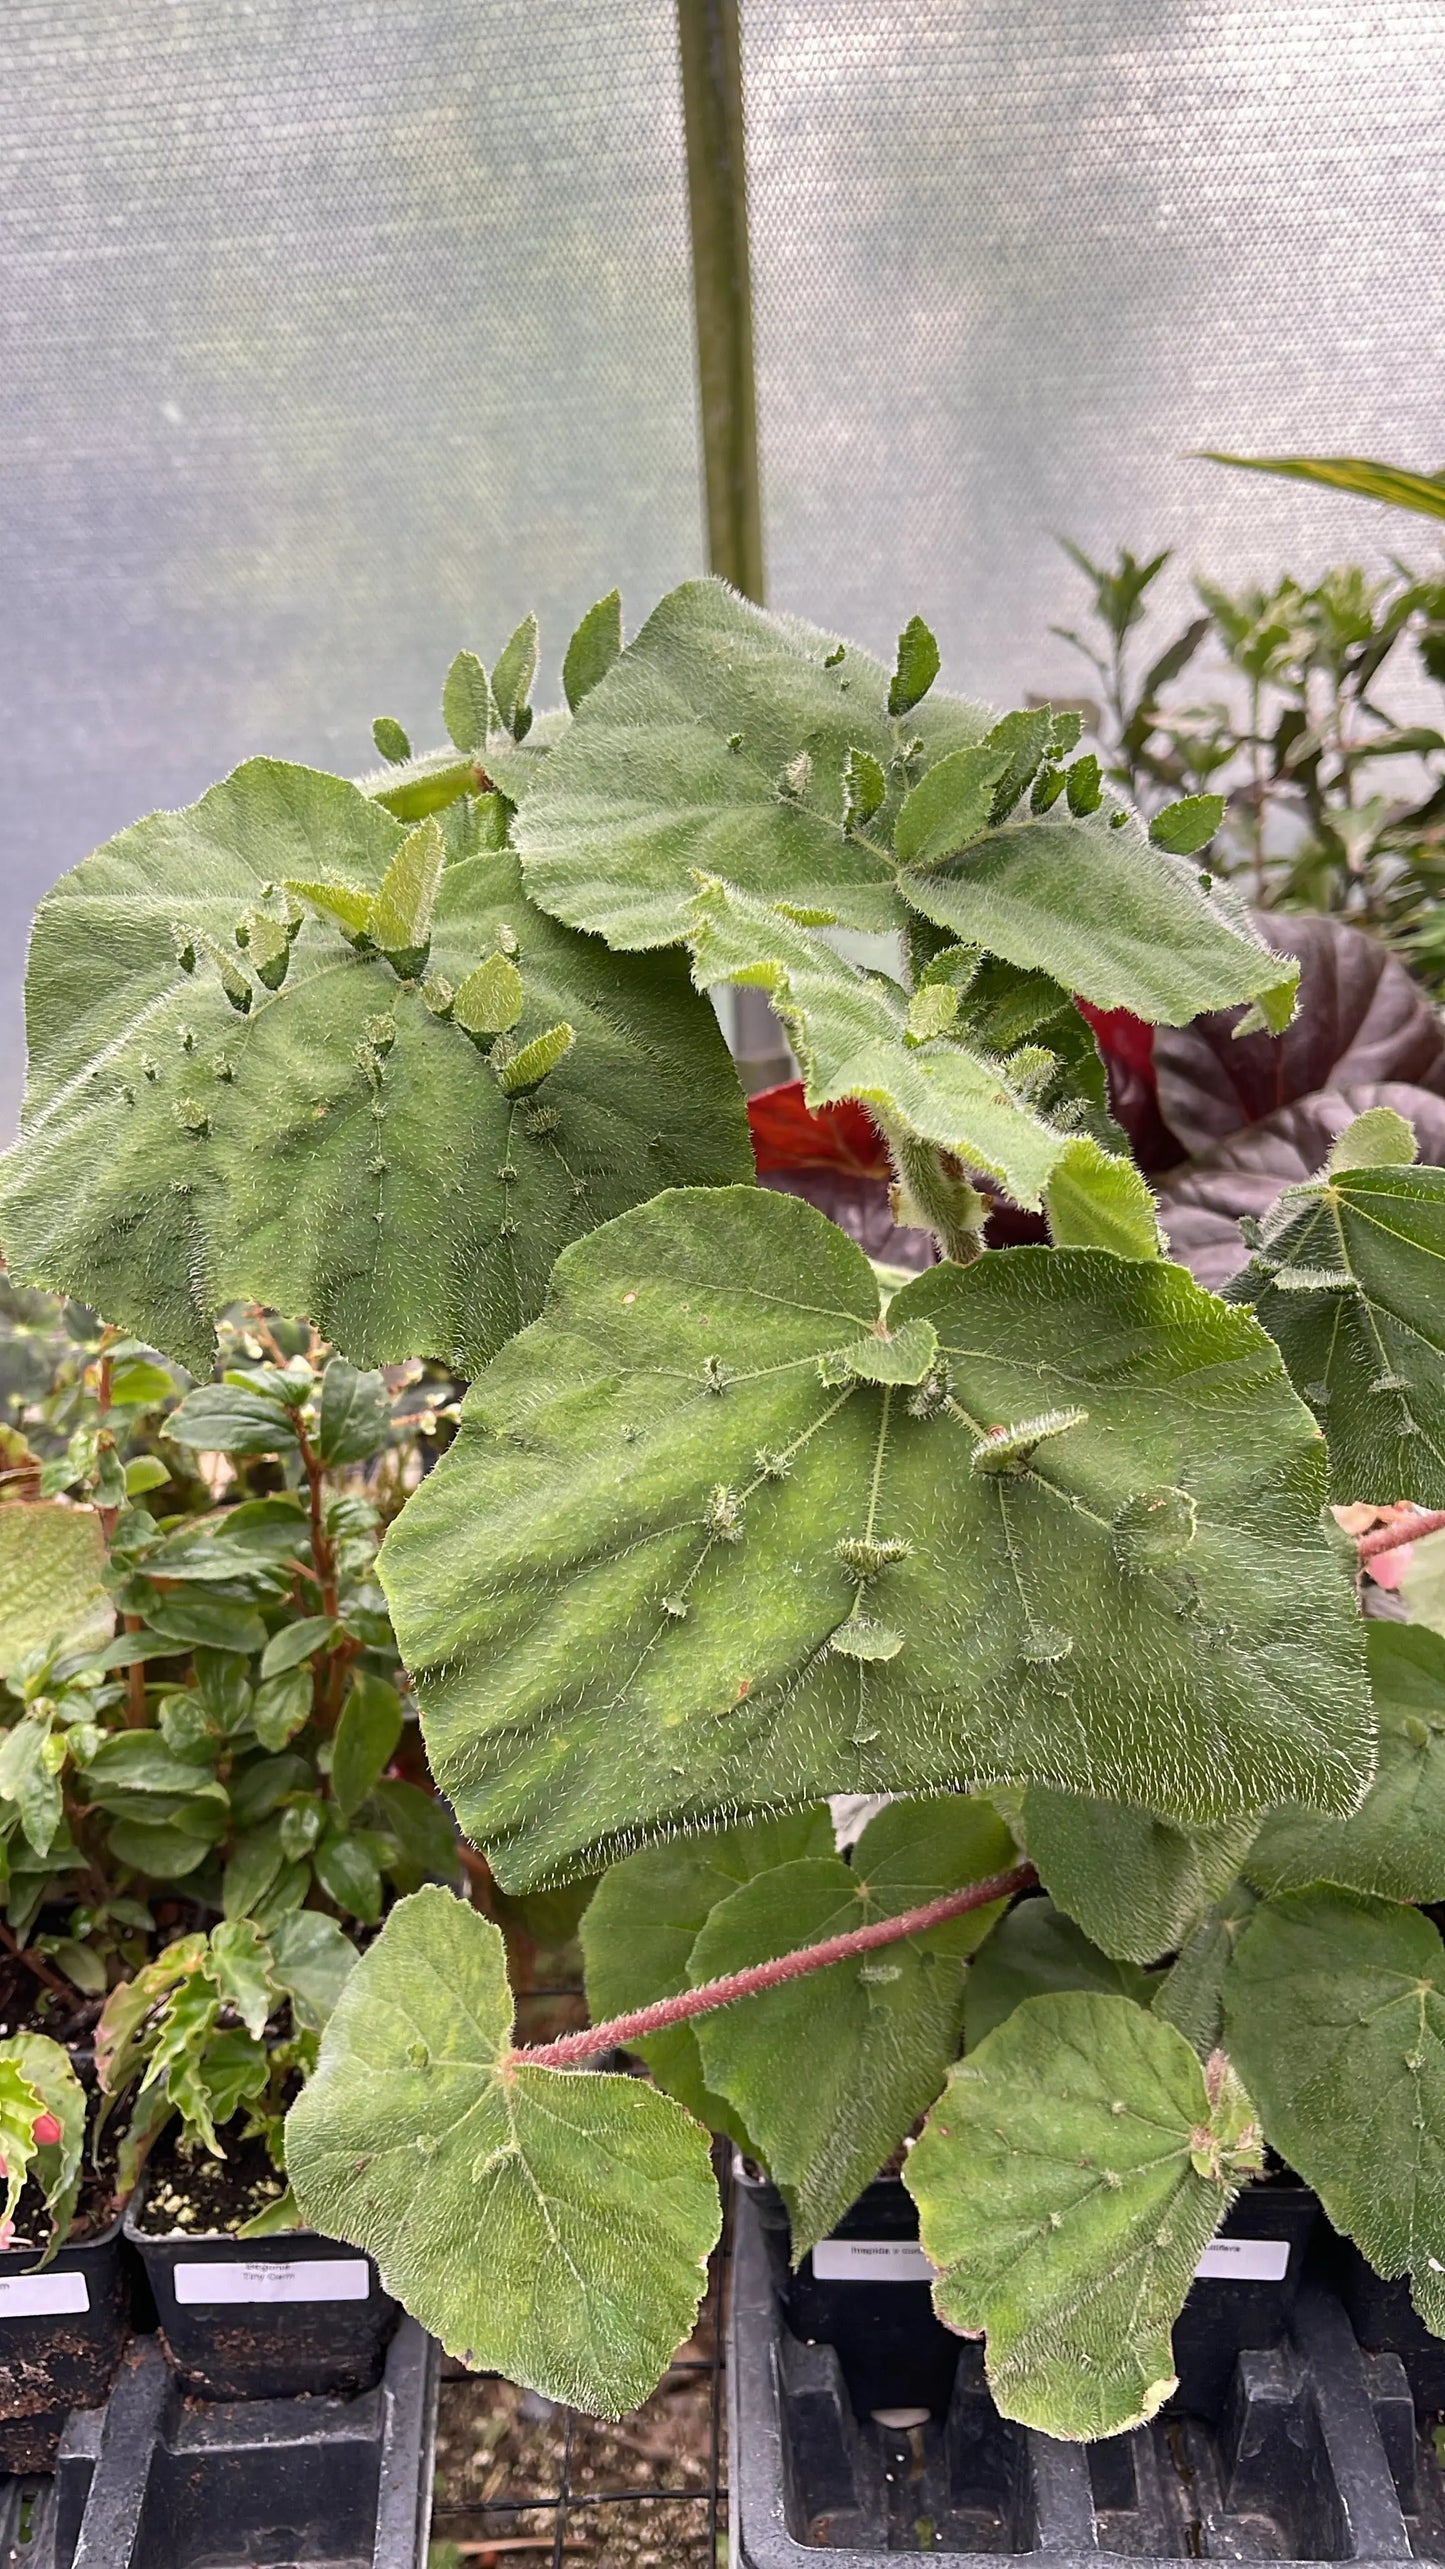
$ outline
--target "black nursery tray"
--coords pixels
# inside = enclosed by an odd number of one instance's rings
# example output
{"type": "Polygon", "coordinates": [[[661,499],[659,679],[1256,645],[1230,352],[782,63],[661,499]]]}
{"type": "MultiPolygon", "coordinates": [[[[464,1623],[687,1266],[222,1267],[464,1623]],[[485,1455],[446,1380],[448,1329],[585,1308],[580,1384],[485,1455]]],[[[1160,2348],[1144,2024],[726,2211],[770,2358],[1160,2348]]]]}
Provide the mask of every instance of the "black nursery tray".
{"type": "MultiPolygon", "coordinates": [[[[1430,2429],[1428,2383],[1411,2387],[1408,2352],[1362,2350],[1336,2293],[1308,2278],[1295,2290],[1305,2250],[1298,2236],[1276,2294],[1244,2299],[1228,2281],[1196,2283],[1175,2341],[1181,2387],[1168,2412],[1137,2432],[1086,2446],[1059,2442],[1001,2419],[985,2386],[981,2346],[954,2337],[933,2318],[926,2283],[907,2277],[905,2195],[893,2188],[893,2240],[881,2188],[839,2229],[876,2251],[891,2243],[895,2281],[839,2276],[788,2280],[776,2198],[747,2184],[737,2188],[729,2358],[732,2569],[778,2569],[823,2559],[863,2569],[910,2550],[959,2565],[1010,2555],[1060,2568],[1112,2556],[1155,2561],[1445,2561],[1445,2488],[1430,2429]]],[[[1261,2240],[1285,2226],[1265,2187],[1243,2217],[1261,2240]]]]}
{"type": "Polygon", "coordinates": [[[381,2382],[353,2399],[302,2398],[221,2402],[186,2400],[154,2337],[135,2338],[106,2407],[73,2415],[63,2435],[54,2474],[45,2479],[0,2479],[0,2569],[423,2569],[427,2551],[439,2363],[437,2346],[414,2321],[404,2318],[392,2338],[381,2382]]]}

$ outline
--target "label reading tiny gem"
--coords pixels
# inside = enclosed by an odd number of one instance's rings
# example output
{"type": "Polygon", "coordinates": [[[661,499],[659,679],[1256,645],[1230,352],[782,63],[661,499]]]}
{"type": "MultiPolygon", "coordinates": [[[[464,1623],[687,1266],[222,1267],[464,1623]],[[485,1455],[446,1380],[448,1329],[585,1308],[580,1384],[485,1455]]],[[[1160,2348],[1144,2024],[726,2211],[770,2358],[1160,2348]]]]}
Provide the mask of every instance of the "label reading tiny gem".
{"type": "Polygon", "coordinates": [[[312,2259],[220,2263],[200,2261],[179,2264],[172,2270],[176,2300],[184,2305],[356,2301],[368,2298],[371,2272],[365,2259],[312,2259]]]}
{"type": "Polygon", "coordinates": [[[0,2279],[0,2320],[61,2313],[87,2312],[90,2308],[86,2276],[79,2271],[37,2273],[0,2279]]]}
{"type": "Polygon", "coordinates": [[[1290,2242],[1280,2240],[1234,2237],[1215,2238],[1206,2249],[1196,2269],[1199,2278],[1278,2282],[1285,2278],[1289,2266],[1290,2242]]]}
{"type": "Polygon", "coordinates": [[[901,2240],[833,2239],[819,2241],[811,2251],[815,2279],[858,2282],[931,2283],[934,2279],[934,2270],[916,2242],[901,2240]]]}

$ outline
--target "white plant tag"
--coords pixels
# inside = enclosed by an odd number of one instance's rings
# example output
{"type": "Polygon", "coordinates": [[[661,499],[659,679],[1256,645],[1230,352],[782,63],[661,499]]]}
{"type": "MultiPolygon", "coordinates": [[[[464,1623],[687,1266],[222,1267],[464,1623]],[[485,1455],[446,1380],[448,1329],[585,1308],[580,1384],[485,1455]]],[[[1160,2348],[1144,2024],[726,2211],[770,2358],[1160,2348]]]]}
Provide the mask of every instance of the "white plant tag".
{"type": "Polygon", "coordinates": [[[86,2276],[78,2271],[26,2274],[0,2279],[0,2320],[47,2314],[85,2312],[90,2308],[86,2276]]]}
{"type": "Polygon", "coordinates": [[[1282,2281],[1287,2273],[1290,2253],[1289,2241],[1239,2237],[1218,2237],[1206,2248],[1196,2270],[1197,2277],[1243,2281],[1282,2281]]]}
{"type": "Polygon", "coordinates": [[[365,2300],[370,2292],[370,2271],[366,2259],[315,2259],[301,2260],[259,2260],[252,2262],[184,2262],[172,2269],[176,2301],[183,2305],[305,2303],[365,2300]]]}
{"type": "Polygon", "coordinates": [[[932,2283],[936,2273],[916,2242],[904,2240],[828,2239],[816,2243],[811,2253],[815,2279],[880,2283],[932,2283]]]}

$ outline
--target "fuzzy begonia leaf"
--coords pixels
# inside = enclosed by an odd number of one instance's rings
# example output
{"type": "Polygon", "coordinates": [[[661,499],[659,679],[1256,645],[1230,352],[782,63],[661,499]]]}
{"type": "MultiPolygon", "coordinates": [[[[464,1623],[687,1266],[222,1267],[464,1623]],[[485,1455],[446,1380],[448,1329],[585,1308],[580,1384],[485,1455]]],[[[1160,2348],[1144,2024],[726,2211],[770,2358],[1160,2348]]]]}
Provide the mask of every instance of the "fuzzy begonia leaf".
{"type": "MultiPolygon", "coordinates": [[[[707,1833],[639,1850],[605,1874],[579,1925],[590,2015],[594,2024],[676,1994],[690,1986],[688,1963],[696,1939],[717,1904],[758,1874],[803,1858],[833,1855],[834,1835],[830,1812],[824,1804],[729,1830],[707,1833]]],[[[685,2021],[632,2046],[648,2065],[655,2079],[700,2121],[751,2150],[750,2134],[727,2100],[708,2086],[698,2048],[695,2024],[685,2021]]]]}
{"type": "Polygon", "coordinates": [[[569,2404],[616,2417],[646,2397],[693,2326],[721,2216],[706,2133],[673,2101],[634,2077],[548,2069],[511,2059],[512,2011],[501,1932],[448,1892],[428,1887],[399,1902],[348,1980],[322,2037],[318,2069],[286,2119],[286,2165],[304,2218],[330,2236],[350,2241],[375,2257],[385,2286],[454,2354],[569,2404]]]}
{"type": "MultiPolygon", "coordinates": [[[[958,2046],[968,1959],[1001,1914],[997,1902],[926,1932],[759,1994],[695,2021],[707,2081],[735,2105],[789,2207],[795,2264],[817,2239],[828,2234],[937,2094],[958,2046]]],[[[804,1858],[759,1875],[716,1906],[693,1945],[688,1974],[695,1985],[914,1907],[1006,1869],[1017,1856],[1011,1834],[988,1804],[951,1798],[890,1803],[867,1827],[847,1863],[839,1856],[804,1858]]]]}
{"type": "Polygon", "coordinates": [[[701,989],[736,982],[766,988],[804,1072],[804,1099],[813,1108],[851,1097],[1001,1182],[1017,1203],[1037,1207],[1050,1174],[1077,1144],[1073,1135],[1049,1126],[1013,1088],[997,1061],[945,1036],[918,1044],[908,1040],[909,999],[900,986],[860,969],[779,911],[716,880],[703,885],[687,916],[694,977],[701,989]]]}
{"type": "Polygon", "coordinates": [[[1156,2014],[1183,2032],[1201,2058],[1206,2059],[1223,2041],[1223,1997],[1225,1980],[1237,1940],[1258,1902],[1248,1884],[1238,1880],[1196,1925],[1168,1972],[1155,1979],[1151,2003],[1156,2014]]]}
{"type": "Polygon", "coordinates": [[[908,781],[900,754],[916,739],[926,761],[983,736],[991,718],[979,708],[935,695],[899,719],[888,714],[889,671],[850,645],[839,660],[833,638],[801,620],[768,614],[715,580],[693,580],[668,594],[578,709],[574,724],[539,769],[519,810],[516,833],[530,893],[551,914],[625,949],[683,939],[698,871],[767,901],[780,899],[862,930],[898,928],[905,916],[888,847],[892,822],[908,781]],[[855,750],[877,759],[890,779],[887,799],[865,826],[845,829],[847,761],[855,750]]]}
{"type": "Polygon", "coordinates": [[[1292,959],[1279,957],[1255,934],[1244,907],[1220,884],[1205,892],[1196,863],[1153,845],[1138,818],[1121,803],[1077,815],[1060,803],[1038,815],[1025,806],[995,825],[973,792],[972,752],[959,752],[929,772],[903,806],[896,825],[901,889],[912,906],[960,938],[1023,967],[1039,968],[1102,1009],[1125,1007],[1146,1020],[1178,1023],[1229,1000],[1255,1000],[1272,1026],[1289,1023],[1298,969],[1292,959]],[[950,829],[944,794],[956,780],[956,816],[950,829]]]}
{"type": "Polygon", "coordinates": [[[1121,1996],[1147,2004],[1153,1983],[1137,1965],[1109,1957],[1047,1896],[1021,1899],[995,1929],[971,1965],[965,1990],[964,2029],[966,2048],[971,2052],[1025,2000],[1039,1995],[1084,1991],[1121,1996]]]}
{"type": "Polygon", "coordinates": [[[1293,1383],[1315,1411],[1328,1443],[1330,1498],[1337,1503],[1387,1506],[1406,1499],[1431,1509],[1445,1501],[1445,1168],[1391,1166],[1340,1170],[1283,1194],[1263,1228],[1260,1247],[1230,1287],[1230,1300],[1250,1303],[1280,1348],[1293,1383]]]}
{"type": "Polygon", "coordinates": [[[1445,1900],[1445,1638],[1421,1625],[1376,1621],[1364,1627],[1379,1735],[1379,1770],[1369,1793],[1353,1816],[1336,1820],[1300,1810],[1276,1811],[1268,1816],[1244,1864],[1249,1879],[1267,1892],[1325,1882],[1400,1901],[1430,1903],[1445,1900]]]}
{"type": "Polygon", "coordinates": [[[1001,2413],[1056,2437],[1085,2439],[1126,2431],[1154,2415],[1175,2387],[1170,2332],[1204,2250],[1243,2180],[1263,2163],[1250,2100],[1220,2055],[1206,2071],[1180,2032],[1124,1998],[1078,1993],[1029,1999],[955,2069],[905,2167],[905,2183],[919,2205],[921,2245],[941,2272],[933,2294],[940,2316],[955,2329],[987,2332],[987,2378],[1001,2413]]]}
{"type": "Polygon", "coordinates": [[[379,804],[339,779],[270,760],[253,760],[187,810],[142,820],[61,880],[38,911],[27,983],[31,1069],[20,1142],[0,1167],[0,1236],[13,1272],[84,1296],[114,1319],[204,1373],[211,1367],[214,1313],[238,1297],[306,1313],[358,1364],[434,1354],[469,1372],[538,1308],[557,1248],[608,1215],[677,1179],[736,1180],[750,1169],[743,1109],[712,1011],[689,988],[680,958],[628,963],[563,930],[528,905],[507,849],[449,863],[436,893],[427,985],[407,982],[309,903],[279,988],[252,981],[234,935],[248,908],[282,908],[286,878],[377,889],[407,833],[379,804]],[[577,1041],[533,1098],[507,1097],[480,1047],[422,996],[438,976],[455,985],[512,936],[527,999],[515,1042],[566,1023],[577,1041]]]}
{"type": "Polygon", "coordinates": [[[1383,2276],[1409,2273],[1416,2309],[1435,2334],[1445,2335],[1445,1954],[1438,1931],[1418,1910],[1336,1887],[1314,1887],[1262,1901],[1241,1935],[1224,1986],[1228,2047],[1260,2105],[1270,2143],[1317,2193],[1335,2228],[1351,2236],[1383,2276]]]}
{"type": "Polygon", "coordinates": [[[1181,1946],[1207,1909],[1235,1878],[1256,1830],[1251,1814],[1206,1828],[1186,1828],[1140,1810],[1035,1787],[1025,1797],[1023,1823],[1028,1851],[1055,1902],[1110,1956],[1143,1964],[1181,1946]]]}
{"type": "Polygon", "coordinates": [[[470,1390],[458,1439],[389,1532],[380,1566],[440,1785],[508,1888],[587,1869],[639,1837],[836,1793],[984,1787],[1002,1779],[1049,1782],[1204,1822],[1287,1797],[1348,1809],[1368,1780],[1373,1745],[1351,1580],[1321,1525],[1322,1445],[1257,1324],[1202,1293],[1178,1267],[1027,1248],[931,1269],[894,1297],[884,1326],[877,1280],[860,1250],[807,1204],[756,1188],[667,1194],[593,1234],[560,1260],[545,1313],[470,1390]]]}
{"type": "Polygon", "coordinates": [[[94,1647],[111,1637],[115,1612],[104,1588],[105,1547],[95,1511],[44,1500],[0,1505],[0,1676],[8,1675],[25,1653],[59,1644],[72,1648],[94,1647]]]}

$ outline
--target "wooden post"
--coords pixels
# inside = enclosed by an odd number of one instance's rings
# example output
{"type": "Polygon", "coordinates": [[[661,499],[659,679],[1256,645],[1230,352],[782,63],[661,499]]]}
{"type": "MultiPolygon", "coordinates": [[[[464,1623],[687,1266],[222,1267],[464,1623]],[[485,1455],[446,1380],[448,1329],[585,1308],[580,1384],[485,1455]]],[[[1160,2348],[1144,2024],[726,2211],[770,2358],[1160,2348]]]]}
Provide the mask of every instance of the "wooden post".
{"type": "Polygon", "coordinates": [[[710,567],[759,604],[765,595],[754,368],[741,54],[738,0],[678,0],[678,24],[693,259],[694,303],[710,567]]]}

